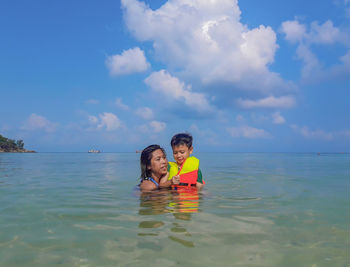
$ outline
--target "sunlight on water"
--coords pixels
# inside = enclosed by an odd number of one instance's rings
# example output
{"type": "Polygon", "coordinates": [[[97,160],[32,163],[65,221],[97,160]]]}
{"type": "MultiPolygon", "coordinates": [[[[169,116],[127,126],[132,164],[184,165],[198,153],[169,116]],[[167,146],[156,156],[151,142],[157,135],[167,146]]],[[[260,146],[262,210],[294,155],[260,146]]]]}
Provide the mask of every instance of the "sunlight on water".
{"type": "Polygon", "coordinates": [[[98,154],[70,153],[41,153],[35,154],[0,154],[0,248],[1,266],[48,266],[52,265],[79,266],[163,266],[189,265],[194,266],[350,266],[350,199],[349,194],[350,154],[328,154],[319,156],[312,154],[198,154],[207,185],[201,193],[193,189],[175,190],[165,190],[149,193],[142,193],[137,189],[139,166],[139,155],[135,153],[102,153],[98,154]]]}

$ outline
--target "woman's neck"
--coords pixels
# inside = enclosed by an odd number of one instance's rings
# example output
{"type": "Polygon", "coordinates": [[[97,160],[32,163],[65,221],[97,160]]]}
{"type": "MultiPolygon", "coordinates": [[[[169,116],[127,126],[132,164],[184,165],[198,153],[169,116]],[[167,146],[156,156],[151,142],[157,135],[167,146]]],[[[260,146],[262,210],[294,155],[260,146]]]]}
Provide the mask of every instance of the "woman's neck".
{"type": "Polygon", "coordinates": [[[153,173],[152,171],[151,176],[155,181],[159,183],[159,182],[164,175],[160,175],[162,176],[153,173]]]}

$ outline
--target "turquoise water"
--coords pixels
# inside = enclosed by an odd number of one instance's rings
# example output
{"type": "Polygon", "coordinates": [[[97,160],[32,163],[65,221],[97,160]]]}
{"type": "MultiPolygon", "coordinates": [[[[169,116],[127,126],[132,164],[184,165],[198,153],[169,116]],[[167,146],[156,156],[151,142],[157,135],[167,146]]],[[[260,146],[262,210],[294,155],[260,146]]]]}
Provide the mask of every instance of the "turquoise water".
{"type": "Polygon", "coordinates": [[[350,266],[350,154],[298,154],[210,153],[197,154],[201,161],[201,168],[207,185],[201,193],[163,191],[150,194],[141,194],[135,187],[139,173],[139,153],[102,153],[98,154],[76,153],[3,154],[0,158],[0,266],[148,266],[245,266],[350,266]]]}

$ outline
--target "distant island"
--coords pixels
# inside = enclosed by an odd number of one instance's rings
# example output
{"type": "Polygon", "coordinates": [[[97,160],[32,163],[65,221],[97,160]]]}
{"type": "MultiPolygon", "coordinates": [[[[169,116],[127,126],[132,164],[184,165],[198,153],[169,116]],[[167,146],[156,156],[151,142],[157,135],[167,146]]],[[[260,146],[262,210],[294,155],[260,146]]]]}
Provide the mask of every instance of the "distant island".
{"type": "Polygon", "coordinates": [[[7,152],[13,152],[30,153],[34,153],[36,152],[32,150],[28,150],[24,149],[24,144],[23,140],[17,140],[9,139],[1,135],[0,136],[0,153],[7,152]]]}

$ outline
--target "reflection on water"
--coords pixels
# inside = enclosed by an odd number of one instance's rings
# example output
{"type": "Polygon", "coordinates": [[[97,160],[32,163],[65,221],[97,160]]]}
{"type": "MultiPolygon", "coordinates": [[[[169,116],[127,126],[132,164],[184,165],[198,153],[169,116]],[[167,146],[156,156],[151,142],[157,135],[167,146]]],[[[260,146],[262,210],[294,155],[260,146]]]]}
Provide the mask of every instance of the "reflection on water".
{"type": "MultiPolygon", "coordinates": [[[[178,188],[175,190],[163,190],[148,192],[142,192],[140,196],[140,206],[139,215],[156,215],[169,213],[173,215],[174,221],[170,227],[171,235],[168,235],[168,238],[173,241],[186,247],[194,247],[194,242],[184,239],[192,236],[178,220],[191,221],[192,213],[196,213],[198,212],[200,197],[199,199],[199,194],[196,188],[178,188]]],[[[156,236],[165,229],[160,229],[159,232],[145,232],[145,229],[161,228],[165,225],[164,222],[155,220],[150,220],[148,221],[141,221],[139,224],[139,228],[143,230],[137,235],[142,236],[156,236]]]]}
{"type": "Polygon", "coordinates": [[[164,223],[160,221],[143,221],[145,222],[141,222],[139,225],[139,228],[156,228],[160,227],[164,225],[164,223]]]}
{"type": "Polygon", "coordinates": [[[140,199],[140,207],[139,214],[142,215],[153,215],[162,214],[168,212],[168,205],[167,205],[169,201],[170,195],[168,190],[158,190],[160,191],[148,192],[141,192],[140,199]]]}
{"type": "MultiPolygon", "coordinates": [[[[176,190],[168,190],[168,189],[156,191],[148,192],[142,192],[140,196],[140,205],[141,209],[139,211],[139,215],[154,215],[166,213],[170,212],[176,214],[189,213],[189,214],[198,212],[199,202],[199,194],[196,188],[179,188],[176,190]]],[[[182,216],[185,218],[187,216],[182,216]]]]}

